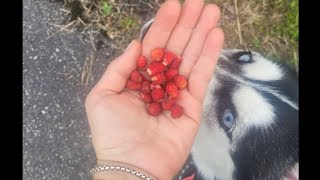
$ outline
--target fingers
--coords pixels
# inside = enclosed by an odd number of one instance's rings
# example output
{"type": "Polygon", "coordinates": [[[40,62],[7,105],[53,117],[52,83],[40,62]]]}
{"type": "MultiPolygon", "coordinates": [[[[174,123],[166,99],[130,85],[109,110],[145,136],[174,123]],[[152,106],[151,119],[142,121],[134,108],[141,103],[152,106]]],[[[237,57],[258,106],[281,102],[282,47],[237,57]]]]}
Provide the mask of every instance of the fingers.
{"type": "Polygon", "coordinates": [[[129,46],[123,54],[116,59],[112,61],[105,72],[102,77],[96,85],[93,90],[94,91],[107,91],[110,93],[119,93],[124,89],[126,82],[130,75],[133,70],[136,69],[136,59],[140,56],[141,50],[141,43],[136,40],[134,40],[129,46]]]}
{"type": "Polygon", "coordinates": [[[222,30],[218,28],[215,28],[209,32],[208,36],[206,40],[200,56],[198,60],[192,69],[192,70],[189,77],[189,91],[193,97],[194,97],[201,102],[202,102],[206,92],[207,88],[208,85],[212,77],[217,61],[223,45],[224,39],[224,35],[222,30]]]}
{"type": "Polygon", "coordinates": [[[166,46],[166,50],[167,49],[173,52],[178,55],[181,55],[187,44],[189,40],[192,33],[194,27],[195,27],[200,16],[203,8],[203,0],[186,0],[182,8],[182,10],[178,21],[172,32],[170,37],[166,46]]]}
{"type": "Polygon", "coordinates": [[[156,16],[155,20],[149,30],[144,39],[142,44],[137,41],[133,41],[130,47],[119,57],[111,63],[100,80],[94,88],[94,90],[105,91],[112,93],[120,93],[124,88],[127,80],[131,73],[136,67],[136,60],[141,54],[149,58],[151,50],[157,47],[165,47],[167,43],[167,48],[182,55],[183,60],[180,69],[180,74],[189,77],[189,90],[192,96],[194,96],[201,101],[211,77],[219,54],[223,43],[223,32],[219,29],[212,30],[216,25],[220,16],[220,12],[218,7],[214,5],[207,5],[202,11],[203,1],[196,1],[186,0],[179,19],[181,6],[178,0],[167,0],[161,7],[156,16]],[[202,13],[200,17],[201,10],[202,13]]]}
{"type": "Polygon", "coordinates": [[[180,14],[181,6],[178,0],[167,0],[161,7],[157,13],[154,21],[144,38],[143,40],[142,55],[147,56],[145,57],[150,58],[150,53],[152,49],[159,47],[165,47],[166,44],[174,27],[176,24],[180,14]]]}
{"type": "Polygon", "coordinates": [[[185,75],[183,76],[189,77],[191,71],[193,67],[199,58],[206,40],[208,33],[215,27],[216,27],[218,21],[220,17],[220,11],[219,9],[216,5],[210,4],[204,8],[198,23],[195,28],[193,32],[190,40],[188,44],[183,53],[182,58],[183,59],[182,63],[180,67],[180,74],[185,75]]]}

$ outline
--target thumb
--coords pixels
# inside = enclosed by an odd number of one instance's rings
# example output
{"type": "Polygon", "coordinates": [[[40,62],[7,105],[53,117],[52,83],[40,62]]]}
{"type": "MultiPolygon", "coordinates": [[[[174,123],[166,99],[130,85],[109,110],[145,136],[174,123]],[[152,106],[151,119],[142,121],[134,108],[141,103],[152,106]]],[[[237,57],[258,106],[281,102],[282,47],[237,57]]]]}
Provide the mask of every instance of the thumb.
{"type": "Polygon", "coordinates": [[[94,91],[108,91],[112,93],[120,93],[124,88],[127,80],[131,73],[136,67],[136,62],[137,58],[141,55],[141,44],[138,40],[133,40],[123,54],[121,55],[110,63],[102,77],[99,81],[94,88],[94,91]]]}

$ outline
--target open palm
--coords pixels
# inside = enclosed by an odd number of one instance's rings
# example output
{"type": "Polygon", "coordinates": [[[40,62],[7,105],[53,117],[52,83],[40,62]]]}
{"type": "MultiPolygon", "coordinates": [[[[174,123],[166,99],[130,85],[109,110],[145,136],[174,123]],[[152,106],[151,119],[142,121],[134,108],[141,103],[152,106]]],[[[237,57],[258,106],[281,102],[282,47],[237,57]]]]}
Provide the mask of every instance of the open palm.
{"type": "Polygon", "coordinates": [[[223,42],[223,32],[216,27],[220,14],[219,8],[214,5],[203,6],[203,0],[186,0],[182,8],[178,0],[169,0],[163,4],[157,14],[154,22],[142,42],[133,41],[126,51],[109,65],[103,76],[89,94],[86,100],[86,109],[92,136],[93,145],[95,150],[98,163],[108,160],[127,163],[143,169],[159,179],[172,179],[185,162],[189,154],[198,129],[201,117],[203,100],[214,70],[223,42]],[[146,111],[144,102],[134,93],[124,89],[127,80],[131,73],[136,67],[135,61],[141,54],[149,58],[151,50],[157,47],[162,47],[181,56],[183,60],[179,70],[180,74],[188,78],[188,88],[181,91],[177,103],[184,107],[184,114],[179,119],[172,119],[169,112],[165,112],[158,116],[150,116],[146,111]]]}

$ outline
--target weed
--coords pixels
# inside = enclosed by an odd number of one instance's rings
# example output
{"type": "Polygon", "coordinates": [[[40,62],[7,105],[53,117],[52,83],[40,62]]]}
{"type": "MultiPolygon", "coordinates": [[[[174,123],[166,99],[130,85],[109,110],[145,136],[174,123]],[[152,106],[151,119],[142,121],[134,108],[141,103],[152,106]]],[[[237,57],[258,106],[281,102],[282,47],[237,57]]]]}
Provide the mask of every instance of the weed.
{"type": "Polygon", "coordinates": [[[101,8],[105,16],[109,16],[111,14],[113,6],[112,8],[112,4],[111,6],[108,2],[104,1],[106,2],[103,2],[103,4],[101,8]]]}
{"type": "Polygon", "coordinates": [[[133,27],[138,24],[136,20],[132,18],[124,17],[126,18],[121,19],[120,22],[122,28],[127,30],[133,27]]]}
{"type": "MultiPolygon", "coordinates": [[[[298,8],[298,0],[237,0],[238,17],[235,12],[235,5],[234,0],[205,0],[206,3],[213,3],[218,5],[221,10],[221,17],[219,25],[225,32],[225,48],[231,48],[250,49],[261,53],[269,58],[279,60],[293,65],[298,66],[298,60],[299,28],[298,19],[299,15],[298,8]],[[237,31],[239,24],[241,29],[242,44],[240,44],[239,36],[237,31]],[[237,16],[240,20],[237,24],[237,16]]],[[[110,40],[111,47],[117,47],[117,49],[122,49],[126,47],[129,42],[138,35],[142,24],[153,17],[161,4],[165,0],[157,0],[151,1],[139,0],[135,1],[129,0],[90,0],[86,1],[80,0],[63,0],[70,3],[65,7],[71,11],[71,16],[70,21],[77,21],[72,28],[83,27],[83,22],[78,22],[80,18],[86,25],[98,30],[106,37],[110,40]]]]}

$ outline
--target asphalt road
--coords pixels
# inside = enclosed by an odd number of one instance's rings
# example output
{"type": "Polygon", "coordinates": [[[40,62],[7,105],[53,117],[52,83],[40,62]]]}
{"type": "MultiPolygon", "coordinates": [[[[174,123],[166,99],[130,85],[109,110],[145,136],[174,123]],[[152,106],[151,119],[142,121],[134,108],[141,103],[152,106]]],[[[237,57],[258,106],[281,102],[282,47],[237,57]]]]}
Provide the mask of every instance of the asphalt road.
{"type": "MultiPolygon", "coordinates": [[[[28,180],[38,180],[42,179],[77,180],[90,178],[88,171],[95,165],[95,159],[91,142],[89,128],[87,123],[84,106],[84,101],[87,93],[99,78],[109,62],[116,53],[104,46],[97,51],[93,51],[93,46],[90,40],[89,31],[82,33],[79,31],[63,31],[56,33],[59,29],[56,25],[61,25],[66,15],[60,9],[63,5],[58,2],[52,2],[48,0],[23,0],[23,118],[23,179],[28,180]],[[88,84],[82,77],[83,72],[86,67],[92,71],[92,74],[85,73],[84,77],[88,77],[88,84]],[[89,64],[92,63],[92,66],[84,66],[89,64]]],[[[100,40],[104,45],[109,43],[102,40],[95,36],[94,41],[94,45],[100,40]]]]}

